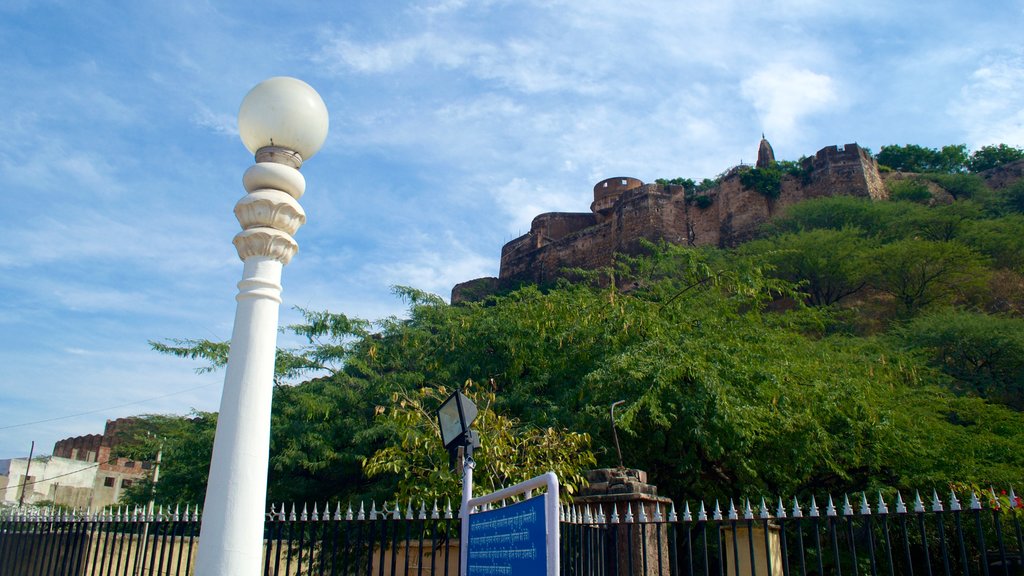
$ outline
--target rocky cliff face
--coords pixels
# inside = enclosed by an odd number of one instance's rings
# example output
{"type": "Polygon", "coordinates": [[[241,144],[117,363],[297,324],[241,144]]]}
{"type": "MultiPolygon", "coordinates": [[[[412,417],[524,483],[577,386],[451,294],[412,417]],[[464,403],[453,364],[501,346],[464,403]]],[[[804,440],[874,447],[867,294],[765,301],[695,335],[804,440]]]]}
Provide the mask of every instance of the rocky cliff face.
{"type": "Polygon", "coordinates": [[[612,264],[615,253],[635,254],[644,240],[693,245],[733,246],[753,237],[761,225],[794,203],[816,197],[846,195],[877,199],[887,199],[887,193],[874,159],[855,143],[842,147],[832,146],[821,149],[812,157],[804,160],[802,176],[783,175],[778,197],[770,198],[741,184],[741,173],[751,168],[741,166],[729,170],[714,188],[698,197],[689,195],[682,187],[643,183],[635,178],[617,177],[598,182],[594,189],[595,201],[587,213],[546,213],[535,218],[528,233],[506,244],[502,250],[499,277],[478,279],[456,285],[452,293],[452,302],[477,300],[491,293],[525,283],[549,283],[562,276],[567,268],[595,269],[612,264]]]}

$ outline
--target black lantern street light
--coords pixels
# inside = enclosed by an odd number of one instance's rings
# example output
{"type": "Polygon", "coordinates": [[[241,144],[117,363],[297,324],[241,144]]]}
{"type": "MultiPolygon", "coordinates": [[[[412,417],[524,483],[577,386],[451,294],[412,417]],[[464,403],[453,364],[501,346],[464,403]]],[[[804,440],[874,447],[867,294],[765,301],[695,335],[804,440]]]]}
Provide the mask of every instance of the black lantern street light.
{"type": "Polygon", "coordinates": [[[460,508],[461,528],[460,548],[461,570],[462,576],[466,576],[469,527],[469,502],[472,497],[472,476],[475,465],[472,455],[473,449],[480,446],[478,433],[470,428],[478,413],[476,405],[457,389],[446,399],[437,412],[438,421],[444,446],[449,452],[450,469],[455,470],[461,454],[464,458],[462,469],[463,476],[462,499],[460,508]]]}

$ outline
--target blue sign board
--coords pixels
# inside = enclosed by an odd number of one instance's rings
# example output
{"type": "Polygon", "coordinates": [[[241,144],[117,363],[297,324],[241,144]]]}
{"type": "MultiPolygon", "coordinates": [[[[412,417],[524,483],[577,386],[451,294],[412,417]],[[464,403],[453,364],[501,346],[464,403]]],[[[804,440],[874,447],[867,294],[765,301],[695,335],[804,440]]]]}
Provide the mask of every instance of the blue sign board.
{"type": "Polygon", "coordinates": [[[542,575],[546,573],[547,565],[544,494],[519,503],[469,516],[468,559],[468,576],[491,576],[542,575]]]}

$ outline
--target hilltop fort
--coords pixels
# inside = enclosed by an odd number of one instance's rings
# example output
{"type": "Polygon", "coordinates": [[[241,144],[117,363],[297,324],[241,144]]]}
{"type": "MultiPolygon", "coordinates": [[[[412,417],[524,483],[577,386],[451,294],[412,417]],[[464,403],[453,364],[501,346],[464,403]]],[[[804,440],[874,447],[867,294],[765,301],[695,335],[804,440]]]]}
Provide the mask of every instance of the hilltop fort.
{"type": "Polygon", "coordinates": [[[767,194],[743,183],[743,174],[755,169],[766,170],[776,165],[770,142],[761,138],[756,166],[739,165],[726,171],[710,189],[702,190],[675,184],[647,183],[633,177],[616,177],[603,180],[593,187],[594,198],[589,212],[540,214],[533,219],[529,232],[505,244],[501,252],[499,276],[476,279],[456,285],[452,290],[451,302],[470,301],[525,283],[546,284],[564,276],[564,270],[570,268],[595,269],[612,264],[615,253],[636,254],[644,240],[699,246],[706,245],[729,247],[750,239],[760,226],[789,205],[811,198],[840,195],[885,199],[887,193],[874,158],[856,143],[822,148],[814,156],[803,159],[795,170],[781,175],[776,189],[767,194]]]}

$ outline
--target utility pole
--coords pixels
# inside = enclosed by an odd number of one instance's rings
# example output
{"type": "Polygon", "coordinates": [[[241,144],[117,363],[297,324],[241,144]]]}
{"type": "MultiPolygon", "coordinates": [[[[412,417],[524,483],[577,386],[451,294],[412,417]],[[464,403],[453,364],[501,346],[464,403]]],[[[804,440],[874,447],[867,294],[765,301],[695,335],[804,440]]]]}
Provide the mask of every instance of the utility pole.
{"type": "Polygon", "coordinates": [[[25,491],[28,485],[29,474],[32,460],[34,453],[34,441],[31,442],[30,452],[26,466],[25,474],[23,478],[19,500],[19,508],[24,505],[24,501],[25,491]]]}

